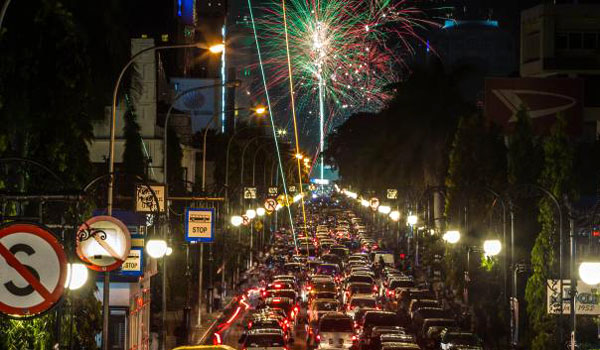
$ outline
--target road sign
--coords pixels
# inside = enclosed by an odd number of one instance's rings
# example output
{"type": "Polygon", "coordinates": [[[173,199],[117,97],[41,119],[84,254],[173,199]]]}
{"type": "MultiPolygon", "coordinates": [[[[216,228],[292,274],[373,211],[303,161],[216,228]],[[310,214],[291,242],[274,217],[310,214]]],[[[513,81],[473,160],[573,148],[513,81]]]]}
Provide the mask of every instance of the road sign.
{"type": "Polygon", "coordinates": [[[185,215],[185,239],[189,242],[202,242],[209,243],[214,241],[214,209],[210,208],[187,208],[185,215]]]}
{"type": "Polygon", "coordinates": [[[88,264],[88,268],[97,271],[111,271],[119,268],[124,261],[128,258],[131,246],[131,238],[128,228],[119,220],[110,216],[95,216],[90,219],[80,226],[76,236],[77,247],[76,251],[79,258],[88,264]]]}
{"type": "Polygon", "coordinates": [[[387,199],[397,199],[398,197],[398,190],[396,189],[387,189],[387,199]]]}
{"type": "Polygon", "coordinates": [[[295,193],[296,191],[296,186],[290,186],[289,188],[289,192],[291,193],[295,193]]]}
{"type": "Polygon", "coordinates": [[[242,221],[243,219],[242,223],[245,227],[246,226],[250,223],[250,220],[248,216],[246,215],[242,215],[242,221]]]}
{"type": "Polygon", "coordinates": [[[375,197],[374,197],[369,200],[369,205],[373,211],[376,211],[378,208],[380,204],[379,199],[375,197]]]}
{"type": "Polygon", "coordinates": [[[244,199],[256,199],[257,197],[257,191],[256,187],[245,187],[244,190],[244,199]]]}
{"type": "Polygon", "coordinates": [[[278,194],[278,188],[276,187],[269,187],[268,190],[268,194],[271,196],[277,196],[278,194]]]}
{"type": "Polygon", "coordinates": [[[275,199],[271,198],[270,198],[265,201],[264,207],[267,212],[271,212],[275,211],[277,205],[277,201],[275,199]]]}
{"type": "Polygon", "coordinates": [[[156,203],[158,199],[159,212],[164,212],[165,206],[165,197],[166,193],[165,186],[161,184],[148,186],[143,184],[137,184],[136,189],[136,206],[135,211],[147,213],[156,212],[156,203]],[[156,194],[156,199],[154,196],[156,194]],[[152,193],[153,190],[154,195],[152,193]]]}
{"type": "Polygon", "coordinates": [[[263,229],[263,225],[261,221],[256,221],[254,225],[254,229],[257,231],[261,231],[263,229]]]}
{"type": "Polygon", "coordinates": [[[14,223],[0,229],[0,313],[17,318],[36,316],[48,310],[58,303],[64,291],[67,274],[67,259],[64,250],[56,237],[48,230],[41,226],[25,223],[14,223]]]}
{"type": "Polygon", "coordinates": [[[128,276],[139,276],[143,275],[143,247],[132,247],[127,258],[121,267],[120,274],[128,276]]]}

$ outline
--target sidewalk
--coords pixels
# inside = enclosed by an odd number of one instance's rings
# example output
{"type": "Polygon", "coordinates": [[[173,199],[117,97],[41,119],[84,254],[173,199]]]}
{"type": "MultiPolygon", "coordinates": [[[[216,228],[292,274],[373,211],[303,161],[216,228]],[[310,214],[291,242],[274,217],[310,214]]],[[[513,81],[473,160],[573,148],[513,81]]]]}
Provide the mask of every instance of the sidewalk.
{"type": "MultiPolygon", "coordinates": [[[[221,315],[223,309],[214,311],[211,313],[206,312],[206,307],[202,307],[201,325],[197,324],[198,317],[197,310],[192,310],[190,317],[191,317],[191,327],[189,337],[189,343],[179,344],[177,342],[176,330],[183,325],[183,310],[173,311],[169,311],[167,314],[167,334],[166,349],[171,349],[181,345],[201,345],[203,338],[210,327],[221,315]]],[[[234,298],[228,295],[224,300],[224,306],[226,307],[229,302],[234,298]]]]}

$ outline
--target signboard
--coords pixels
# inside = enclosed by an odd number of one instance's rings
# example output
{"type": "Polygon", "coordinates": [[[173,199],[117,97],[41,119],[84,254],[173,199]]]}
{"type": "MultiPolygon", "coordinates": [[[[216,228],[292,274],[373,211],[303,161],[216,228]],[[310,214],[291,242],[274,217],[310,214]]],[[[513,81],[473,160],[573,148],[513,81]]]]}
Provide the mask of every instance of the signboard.
{"type": "Polygon", "coordinates": [[[110,216],[95,216],[88,220],[80,226],[76,236],[76,241],[77,245],[76,250],[77,254],[81,260],[88,264],[88,268],[97,271],[111,271],[119,268],[124,261],[128,258],[131,245],[131,239],[130,234],[126,226],[119,220],[110,216]]]}
{"type": "Polygon", "coordinates": [[[210,208],[187,208],[185,215],[185,237],[187,242],[200,242],[211,243],[214,239],[214,209],[210,208]]]}
{"type": "Polygon", "coordinates": [[[378,198],[377,198],[374,197],[369,200],[369,205],[372,210],[375,211],[377,210],[380,204],[380,203],[378,198]]]}
{"type": "Polygon", "coordinates": [[[242,221],[243,219],[242,223],[245,227],[246,226],[250,223],[250,220],[248,216],[246,215],[242,215],[242,221]]]}
{"type": "Polygon", "coordinates": [[[48,230],[41,226],[25,223],[14,223],[0,229],[0,313],[17,318],[36,316],[48,310],[57,304],[63,294],[67,277],[67,259],[64,250],[56,237],[48,230]]]}
{"type": "Polygon", "coordinates": [[[277,196],[278,194],[278,188],[276,187],[270,187],[269,186],[268,191],[269,196],[277,196]]]}
{"type": "Polygon", "coordinates": [[[583,117],[583,108],[582,104],[584,93],[583,79],[565,78],[486,78],[485,83],[485,116],[491,121],[509,131],[513,128],[517,119],[517,114],[523,105],[526,108],[531,119],[533,128],[538,133],[548,132],[558,113],[563,114],[568,123],[568,130],[570,134],[576,135],[580,134],[583,117]]]}
{"type": "Polygon", "coordinates": [[[152,185],[148,186],[143,184],[137,184],[136,189],[136,205],[135,210],[136,212],[149,213],[156,212],[156,200],[158,199],[159,212],[164,212],[165,208],[165,198],[166,194],[165,185],[152,185]],[[156,199],[154,196],[156,194],[156,199]],[[153,190],[154,195],[152,193],[153,190]]]}
{"type": "Polygon", "coordinates": [[[289,187],[289,191],[290,193],[294,193],[298,190],[296,190],[296,186],[293,186],[293,185],[289,187]]]}
{"type": "MultiPolygon", "coordinates": [[[[576,315],[600,315],[600,288],[588,285],[578,280],[577,287],[577,294],[575,298],[576,315]]],[[[547,280],[547,314],[560,314],[560,289],[559,280],[547,280]]],[[[563,280],[563,314],[570,314],[570,302],[569,298],[571,290],[570,280],[563,280]]]]}
{"type": "Polygon", "coordinates": [[[244,190],[244,199],[256,199],[257,197],[257,191],[256,187],[245,187],[244,190]]]}
{"type": "Polygon", "coordinates": [[[270,198],[265,201],[264,207],[266,211],[271,213],[271,212],[275,211],[277,204],[278,204],[276,200],[271,198],[270,198]]]}
{"type": "Polygon", "coordinates": [[[121,267],[120,274],[130,276],[139,276],[143,275],[143,247],[135,247],[131,248],[128,256],[124,262],[121,267]]]}
{"type": "Polygon", "coordinates": [[[398,190],[396,189],[387,189],[387,199],[397,199],[398,197],[398,190]]]}

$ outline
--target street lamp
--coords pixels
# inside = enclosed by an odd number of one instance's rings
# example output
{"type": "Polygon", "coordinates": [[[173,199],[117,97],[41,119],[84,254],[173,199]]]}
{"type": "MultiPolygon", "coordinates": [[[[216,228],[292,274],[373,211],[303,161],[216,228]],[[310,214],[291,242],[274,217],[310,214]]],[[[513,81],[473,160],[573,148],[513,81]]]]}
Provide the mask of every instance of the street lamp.
{"type": "Polygon", "coordinates": [[[68,288],[70,290],[75,290],[81,288],[86,282],[88,278],[88,268],[84,264],[78,263],[67,264],[67,278],[65,282],[65,288],[68,288]]]}
{"type": "Polygon", "coordinates": [[[295,156],[297,159],[302,159],[304,158],[302,154],[298,153],[296,153],[295,156]]]}
{"type": "Polygon", "coordinates": [[[260,217],[264,216],[266,213],[266,212],[265,208],[260,207],[256,209],[256,214],[260,217]]]}
{"type": "Polygon", "coordinates": [[[156,258],[161,258],[166,254],[167,250],[167,244],[165,240],[159,239],[152,239],[147,242],[146,246],[146,250],[149,255],[153,258],[158,259],[156,258]]]}
{"type": "Polygon", "coordinates": [[[492,257],[498,255],[501,251],[502,245],[500,241],[500,240],[495,239],[493,240],[488,240],[484,241],[483,247],[484,251],[484,255],[487,257],[492,257]]]}
{"type": "Polygon", "coordinates": [[[391,211],[389,215],[390,219],[395,222],[398,222],[400,218],[400,212],[395,210],[396,211],[391,211]]]}
{"type": "Polygon", "coordinates": [[[252,220],[253,219],[256,217],[257,213],[254,209],[248,209],[246,212],[246,216],[250,219],[252,220]]]}
{"type": "Polygon", "coordinates": [[[172,247],[167,247],[165,254],[166,256],[170,256],[171,255],[173,251],[172,247]]]}
{"type": "Polygon", "coordinates": [[[412,214],[407,217],[407,224],[411,226],[411,227],[417,224],[418,220],[418,217],[416,215],[412,215],[412,214]]]}
{"type": "Polygon", "coordinates": [[[240,216],[232,216],[230,221],[233,226],[235,227],[239,227],[243,222],[243,218],[240,216]]]}
{"type": "Polygon", "coordinates": [[[579,275],[582,281],[587,284],[594,286],[600,284],[600,262],[582,262],[579,267],[579,275]]]}
{"type": "Polygon", "coordinates": [[[224,51],[225,47],[225,45],[221,43],[220,44],[216,44],[209,47],[209,51],[214,54],[222,53],[224,51]]]}
{"type": "Polygon", "coordinates": [[[365,200],[366,199],[361,199],[360,202],[363,207],[369,207],[370,204],[369,201],[365,200]]]}
{"type": "Polygon", "coordinates": [[[460,239],[460,232],[455,230],[450,230],[452,231],[447,231],[442,237],[445,242],[452,244],[456,244],[460,239]]]}
{"type": "Polygon", "coordinates": [[[261,116],[265,115],[267,111],[267,108],[263,106],[259,106],[255,108],[254,107],[254,111],[256,115],[261,116]]]}
{"type": "Polygon", "coordinates": [[[389,206],[381,205],[378,207],[378,211],[381,213],[386,215],[390,213],[391,212],[391,208],[389,206]]]}

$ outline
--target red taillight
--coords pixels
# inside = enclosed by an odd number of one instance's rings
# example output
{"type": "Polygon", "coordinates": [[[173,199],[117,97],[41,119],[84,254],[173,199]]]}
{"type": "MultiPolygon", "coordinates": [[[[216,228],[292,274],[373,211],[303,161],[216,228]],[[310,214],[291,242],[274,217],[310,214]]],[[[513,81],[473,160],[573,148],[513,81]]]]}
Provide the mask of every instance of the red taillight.
{"type": "Polygon", "coordinates": [[[274,287],[278,289],[282,287],[282,285],[280,284],[274,284],[274,287]]]}
{"type": "Polygon", "coordinates": [[[378,288],[375,284],[373,287],[373,292],[377,292],[378,290],[378,288]]]}
{"type": "Polygon", "coordinates": [[[319,342],[321,341],[321,336],[319,335],[316,336],[316,341],[319,342]]]}
{"type": "Polygon", "coordinates": [[[281,299],[279,298],[273,298],[272,302],[275,303],[280,303],[281,301],[281,299]]]}
{"type": "Polygon", "coordinates": [[[358,328],[358,322],[356,321],[354,321],[354,328],[358,328]]]}
{"type": "Polygon", "coordinates": [[[251,329],[253,325],[252,321],[251,323],[250,321],[248,324],[248,329],[251,329]]]}
{"type": "Polygon", "coordinates": [[[356,335],[352,335],[352,338],[351,338],[353,342],[357,341],[358,339],[356,335]]]}
{"type": "Polygon", "coordinates": [[[308,286],[307,289],[309,291],[311,291],[312,287],[310,286],[308,286]]]}
{"type": "Polygon", "coordinates": [[[388,296],[393,296],[394,295],[394,291],[390,290],[388,292],[388,296]]]}

